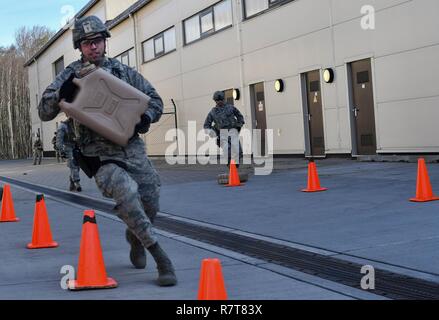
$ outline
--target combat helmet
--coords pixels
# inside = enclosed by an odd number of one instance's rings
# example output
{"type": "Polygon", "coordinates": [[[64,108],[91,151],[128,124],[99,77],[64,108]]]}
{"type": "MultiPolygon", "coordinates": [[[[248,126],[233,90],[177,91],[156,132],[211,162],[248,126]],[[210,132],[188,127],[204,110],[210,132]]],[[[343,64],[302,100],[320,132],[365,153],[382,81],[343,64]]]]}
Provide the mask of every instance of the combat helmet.
{"type": "Polygon", "coordinates": [[[216,101],[224,101],[225,99],[225,95],[223,91],[216,91],[213,96],[213,100],[216,101]]]}
{"type": "Polygon", "coordinates": [[[107,27],[98,17],[94,16],[88,16],[79,19],[75,21],[73,32],[73,43],[74,49],[78,49],[80,46],[80,42],[85,39],[96,34],[102,34],[106,38],[112,37],[107,27]]]}

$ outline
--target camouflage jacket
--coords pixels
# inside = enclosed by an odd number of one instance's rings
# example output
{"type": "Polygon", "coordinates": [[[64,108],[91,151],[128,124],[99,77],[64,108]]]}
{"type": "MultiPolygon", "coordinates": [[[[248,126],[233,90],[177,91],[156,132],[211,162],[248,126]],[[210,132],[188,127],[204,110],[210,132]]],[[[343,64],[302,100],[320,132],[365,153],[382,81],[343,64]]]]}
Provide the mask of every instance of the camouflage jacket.
{"type": "MultiPolygon", "coordinates": [[[[112,58],[106,58],[100,67],[103,69],[148,95],[151,99],[146,113],[153,123],[159,120],[163,111],[163,101],[154,88],[142,75],[135,70],[121,63],[117,60],[112,58]]],[[[50,121],[54,119],[60,111],[59,102],[59,91],[62,85],[70,76],[73,72],[78,77],[81,70],[84,64],[82,60],[78,60],[67,66],[65,70],[58,75],[53,83],[47,87],[43,94],[38,107],[39,118],[43,121],[50,121]]],[[[101,136],[92,130],[82,125],[74,120],[74,128],[76,137],[76,141],[85,155],[90,156],[109,156],[126,152],[123,147],[117,145],[101,136]]]]}
{"type": "Polygon", "coordinates": [[[73,121],[69,121],[67,122],[61,122],[60,126],[58,127],[56,139],[56,145],[58,150],[64,150],[64,146],[71,147],[72,147],[76,144],[76,140],[73,126],[73,121]]]}
{"type": "Polygon", "coordinates": [[[221,129],[230,129],[235,128],[237,129],[242,127],[245,123],[244,118],[240,112],[237,108],[230,104],[225,104],[223,107],[215,106],[209,113],[205,121],[204,126],[205,129],[211,129],[215,130],[218,134],[221,129]]]}
{"type": "Polygon", "coordinates": [[[43,148],[41,140],[37,140],[35,141],[33,146],[34,150],[43,150],[43,148]]]}
{"type": "Polygon", "coordinates": [[[58,150],[56,138],[57,134],[55,134],[51,141],[53,146],[54,150],[58,150]]]}

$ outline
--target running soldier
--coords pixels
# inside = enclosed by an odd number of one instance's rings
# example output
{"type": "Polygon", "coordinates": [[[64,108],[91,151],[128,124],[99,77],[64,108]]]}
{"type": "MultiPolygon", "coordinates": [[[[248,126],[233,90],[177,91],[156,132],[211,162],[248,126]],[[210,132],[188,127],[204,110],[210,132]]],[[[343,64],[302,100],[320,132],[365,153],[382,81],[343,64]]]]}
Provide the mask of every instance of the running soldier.
{"type": "Polygon", "coordinates": [[[151,124],[159,120],[163,111],[163,101],[151,84],[138,72],[114,59],[105,56],[106,48],[106,38],[111,36],[105,24],[94,15],[76,20],[73,32],[73,40],[74,48],[80,50],[82,54],[81,59],[69,65],[44,92],[38,108],[40,118],[44,121],[49,121],[54,119],[60,111],[59,102],[63,100],[69,102],[73,101],[77,89],[73,82],[73,78],[78,76],[85,65],[90,62],[110,73],[146,94],[151,98],[148,109],[139,119],[135,134],[130,140],[126,147],[121,147],[104,138],[89,128],[82,125],[75,120],[74,125],[77,142],[84,159],[93,165],[94,170],[91,174],[95,179],[97,185],[104,196],[113,198],[117,205],[117,216],[127,224],[126,237],[131,246],[130,257],[131,261],[136,268],[146,268],[146,258],[144,247],[151,253],[157,265],[158,273],[158,285],[163,286],[172,286],[177,283],[177,279],[172,262],[159,244],[152,225],[159,209],[160,179],[147,156],[144,142],[137,133],[147,133],[151,124]]]}

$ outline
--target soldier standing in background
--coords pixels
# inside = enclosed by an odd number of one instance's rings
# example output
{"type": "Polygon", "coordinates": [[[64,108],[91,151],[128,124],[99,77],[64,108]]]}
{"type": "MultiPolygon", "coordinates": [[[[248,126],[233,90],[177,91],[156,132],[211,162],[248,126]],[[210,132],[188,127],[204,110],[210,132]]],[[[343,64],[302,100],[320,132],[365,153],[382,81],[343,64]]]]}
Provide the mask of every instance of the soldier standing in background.
{"type": "Polygon", "coordinates": [[[41,165],[43,150],[43,146],[39,135],[37,135],[36,139],[33,146],[34,157],[33,158],[33,165],[36,165],[38,161],[38,165],[41,165]]]}
{"type": "Polygon", "coordinates": [[[57,131],[56,139],[57,143],[57,149],[61,152],[61,157],[67,159],[67,165],[70,170],[69,182],[70,180],[69,190],[81,192],[82,188],[80,184],[80,179],[79,166],[77,162],[73,156],[73,151],[76,145],[76,140],[74,132],[73,123],[73,119],[69,118],[61,123],[57,131]]]}
{"type": "Polygon", "coordinates": [[[57,133],[55,130],[54,135],[54,137],[52,139],[52,144],[54,149],[57,162],[59,163],[65,160],[61,157],[60,150],[58,148],[56,140],[57,133]]]}
{"type": "Polygon", "coordinates": [[[228,164],[229,166],[232,158],[238,166],[242,157],[242,150],[239,139],[239,133],[242,127],[245,123],[244,118],[239,110],[234,106],[225,102],[225,95],[223,91],[216,91],[213,96],[213,100],[215,101],[216,105],[209,113],[206,119],[203,127],[208,131],[210,136],[217,139],[217,145],[223,149],[224,155],[228,157],[228,164]],[[221,130],[227,130],[227,134],[221,134],[221,130]]]}

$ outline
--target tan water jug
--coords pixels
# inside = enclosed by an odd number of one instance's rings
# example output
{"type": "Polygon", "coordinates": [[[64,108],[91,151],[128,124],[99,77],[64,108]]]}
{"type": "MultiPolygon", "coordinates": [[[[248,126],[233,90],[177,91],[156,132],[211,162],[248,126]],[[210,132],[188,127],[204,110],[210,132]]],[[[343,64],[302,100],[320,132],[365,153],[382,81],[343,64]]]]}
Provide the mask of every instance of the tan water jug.
{"type": "Polygon", "coordinates": [[[70,117],[109,140],[121,146],[126,146],[130,138],[133,136],[136,124],[140,122],[141,116],[147,109],[150,98],[145,94],[132,86],[100,68],[91,65],[81,71],[81,78],[74,78],[73,83],[80,88],[72,104],[63,100],[59,104],[60,108],[70,117]]]}

